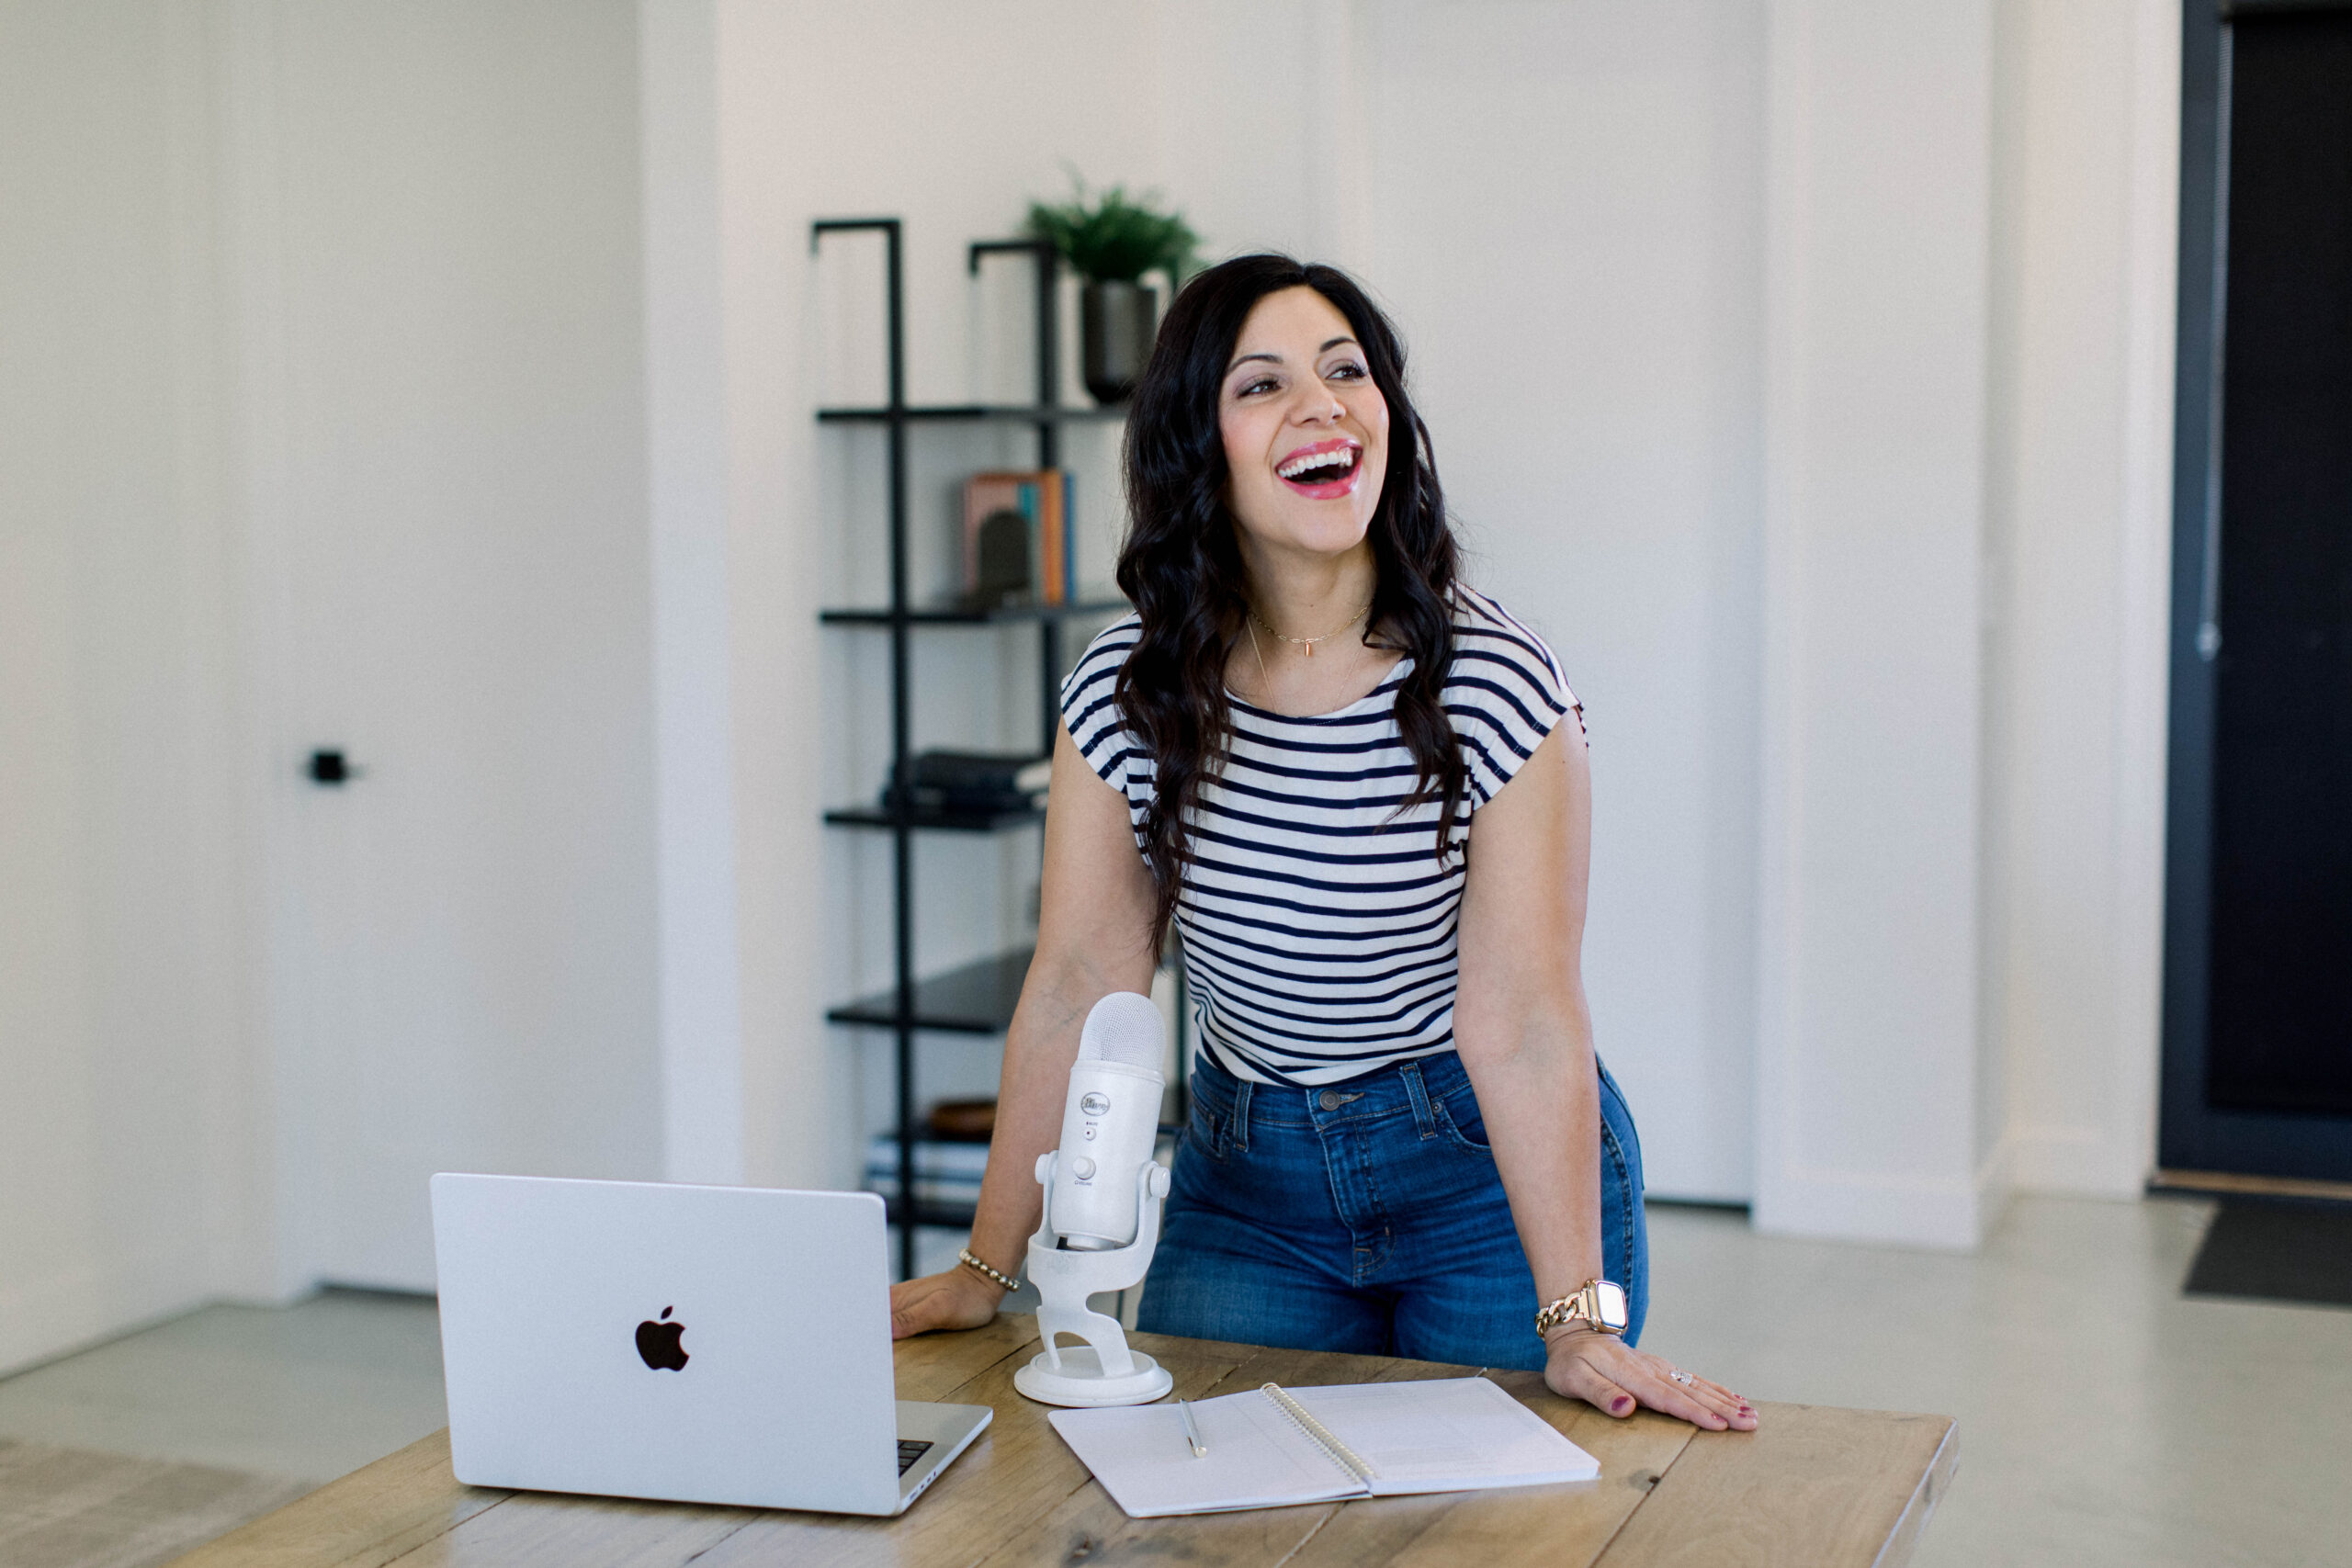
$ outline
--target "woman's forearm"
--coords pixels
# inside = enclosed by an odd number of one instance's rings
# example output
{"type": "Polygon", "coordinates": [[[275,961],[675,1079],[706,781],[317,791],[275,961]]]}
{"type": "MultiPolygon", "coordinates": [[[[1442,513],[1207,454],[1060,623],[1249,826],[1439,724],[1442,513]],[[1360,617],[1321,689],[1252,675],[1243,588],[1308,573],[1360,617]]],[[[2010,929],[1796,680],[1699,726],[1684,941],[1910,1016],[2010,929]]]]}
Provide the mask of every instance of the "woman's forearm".
{"type": "Polygon", "coordinates": [[[1541,1302],[1551,1302],[1603,1272],[1600,1214],[1598,1079],[1589,1022],[1580,1007],[1533,1011],[1488,1038],[1460,1040],[1458,1048],[1476,1091],[1489,1141],[1541,1302]]]}

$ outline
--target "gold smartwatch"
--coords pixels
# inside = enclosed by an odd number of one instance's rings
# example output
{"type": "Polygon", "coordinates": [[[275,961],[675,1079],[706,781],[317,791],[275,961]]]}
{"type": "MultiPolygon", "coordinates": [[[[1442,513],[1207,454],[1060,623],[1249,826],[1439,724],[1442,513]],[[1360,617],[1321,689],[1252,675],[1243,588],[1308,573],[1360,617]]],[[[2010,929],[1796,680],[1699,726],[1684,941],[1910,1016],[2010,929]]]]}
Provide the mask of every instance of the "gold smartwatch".
{"type": "Polygon", "coordinates": [[[1598,1278],[1589,1280],[1577,1291],[1544,1306],[1536,1314],[1535,1325],[1539,1337],[1546,1337],[1551,1329],[1578,1319],[1588,1328],[1610,1335],[1623,1335],[1629,1323],[1626,1299],[1621,1285],[1598,1278]]]}

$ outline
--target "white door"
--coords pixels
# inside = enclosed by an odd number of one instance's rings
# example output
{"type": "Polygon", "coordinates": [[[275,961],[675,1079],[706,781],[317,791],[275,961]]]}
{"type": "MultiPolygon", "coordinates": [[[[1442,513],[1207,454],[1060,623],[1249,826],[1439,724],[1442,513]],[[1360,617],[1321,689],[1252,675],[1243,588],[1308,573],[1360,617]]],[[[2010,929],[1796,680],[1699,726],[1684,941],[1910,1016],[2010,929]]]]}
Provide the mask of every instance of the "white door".
{"type": "Polygon", "coordinates": [[[232,49],[244,134],[232,144],[256,420],[264,584],[276,794],[273,937],[293,1274],[413,1290],[433,1286],[426,1179],[437,1169],[645,1178],[659,1175],[650,673],[634,6],[303,3],[268,5],[232,49]],[[306,752],[339,748],[356,774],[338,787],[301,780],[306,752]]]}

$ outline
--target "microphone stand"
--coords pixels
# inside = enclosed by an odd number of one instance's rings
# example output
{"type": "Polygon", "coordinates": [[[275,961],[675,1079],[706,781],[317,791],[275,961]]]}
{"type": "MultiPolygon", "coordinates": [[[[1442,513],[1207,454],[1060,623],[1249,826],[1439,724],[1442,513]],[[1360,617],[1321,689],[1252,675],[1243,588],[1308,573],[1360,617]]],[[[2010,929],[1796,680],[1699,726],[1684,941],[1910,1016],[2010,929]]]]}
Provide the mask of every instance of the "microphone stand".
{"type": "Polygon", "coordinates": [[[1135,1241],[1122,1247],[1091,1251],[1061,1248],[1051,1209],[1058,1149],[1040,1156],[1035,1174],[1045,1190],[1044,1216],[1029,1245],[1025,1272],[1041,1294],[1036,1318],[1044,1349],[1014,1376],[1015,1390],[1035,1402],[1069,1407],[1092,1407],[1146,1403],[1164,1396],[1172,1389],[1172,1376],[1148,1355],[1131,1350],[1118,1319],[1092,1310],[1087,1303],[1093,1294],[1126,1289],[1143,1280],[1157,1247],[1162,1203],[1171,1181],[1167,1167],[1148,1159],[1137,1172],[1136,1197],[1138,1222],[1135,1241]],[[1083,1341],[1081,1346],[1061,1348],[1057,1337],[1065,1332],[1083,1341]]]}

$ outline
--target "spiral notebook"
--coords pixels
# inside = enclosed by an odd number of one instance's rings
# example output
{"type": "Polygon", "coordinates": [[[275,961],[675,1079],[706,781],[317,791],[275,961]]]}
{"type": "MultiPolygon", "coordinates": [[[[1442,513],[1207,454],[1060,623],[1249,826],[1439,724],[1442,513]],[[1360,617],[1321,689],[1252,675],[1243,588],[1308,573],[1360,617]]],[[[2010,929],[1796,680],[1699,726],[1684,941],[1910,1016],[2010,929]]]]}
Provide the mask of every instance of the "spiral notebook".
{"type": "Polygon", "coordinates": [[[1464,1378],[1285,1389],[1270,1382],[1248,1392],[1192,1403],[1191,1411],[1207,1454],[1194,1454],[1177,1404],[1055,1411],[1048,1420],[1128,1516],[1137,1517],[1244,1509],[1388,1495],[1598,1480],[1599,1463],[1489,1380],[1464,1378]]]}

